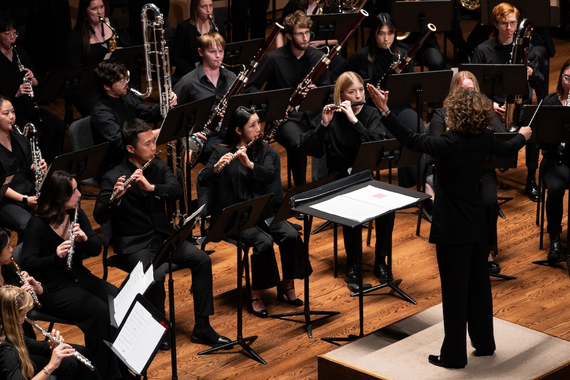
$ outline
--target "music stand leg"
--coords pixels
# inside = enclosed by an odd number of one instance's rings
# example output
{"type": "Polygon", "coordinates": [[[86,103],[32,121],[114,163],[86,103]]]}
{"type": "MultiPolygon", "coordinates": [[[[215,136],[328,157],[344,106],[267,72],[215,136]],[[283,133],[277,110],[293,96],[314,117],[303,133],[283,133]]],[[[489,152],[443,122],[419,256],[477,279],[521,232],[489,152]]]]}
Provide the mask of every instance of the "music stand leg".
{"type": "Polygon", "coordinates": [[[289,317],[303,315],[307,331],[308,337],[312,339],[311,315],[321,315],[325,318],[341,313],[337,311],[314,311],[310,310],[309,283],[309,268],[310,264],[309,257],[309,242],[311,233],[310,233],[312,222],[312,218],[305,214],[304,219],[305,256],[304,261],[304,310],[299,312],[293,312],[270,315],[271,318],[280,318],[280,319],[289,317]]]}
{"type": "Polygon", "coordinates": [[[174,380],[178,379],[177,373],[176,334],[175,315],[174,292],[174,282],[172,272],[172,256],[174,249],[170,251],[169,258],[169,278],[168,282],[169,292],[169,311],[171,326],[171,333],[170,337],[171,341],[171,356],[172,378],[174,380]]]}

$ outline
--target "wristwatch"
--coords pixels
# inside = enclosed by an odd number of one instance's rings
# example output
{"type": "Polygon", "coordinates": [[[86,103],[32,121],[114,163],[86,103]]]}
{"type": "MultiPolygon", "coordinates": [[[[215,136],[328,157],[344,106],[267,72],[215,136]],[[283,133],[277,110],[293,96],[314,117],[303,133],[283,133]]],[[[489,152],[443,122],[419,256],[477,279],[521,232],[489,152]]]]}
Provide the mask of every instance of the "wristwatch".
{"type": "Polygon", "coordinates": [[[24,195],[22,199],[22,204],[23,202],[26,206],[28,203],[28,196],[26,195],[24,195]]]}
{"type": "Polygon", "coordinates": [[[382,111],[381,112],[382,117],[386,117],[390,114],[391,110],[390,109],[386,109],[388,110],[382,111]]]}

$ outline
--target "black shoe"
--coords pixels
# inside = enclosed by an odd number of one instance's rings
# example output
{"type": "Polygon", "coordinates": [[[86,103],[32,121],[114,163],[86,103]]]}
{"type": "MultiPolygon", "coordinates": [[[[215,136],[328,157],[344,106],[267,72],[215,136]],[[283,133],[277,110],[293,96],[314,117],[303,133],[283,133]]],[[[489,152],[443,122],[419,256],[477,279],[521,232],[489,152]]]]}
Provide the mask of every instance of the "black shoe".
{"type": "Polygon", "coordinates": [[[346,283],[358,283],[358,272],[356,268],[352,268],[348,267],[346,270],[345,276],[344,278],[346,283]]]}
{"type": "Polygon", "coordinates": [[[439,356],[433,355],[429,355],[428,357],[429,363],[430,363],[437,366],[447,368],[463,368],[466,366],[464,365],[454,365],[442,362],[439,356]]]}
{"type": "Polygon", "coordinates": [[[260,300],[262,299],[260,298],[253,298],[255,299],[250,299],[251,305],[251,313],[260,318],[266,318],[268,317],[268,313],[266,309],[264,309],[257,311],[253,308],[253,302],[260,300]]]}
{"type": "Polygon", "coordinates": [[[295,218],[299,220],[304,220],[304,218],[305,214],[301,213],[300,213],[296,215],[295,214],[295,218]]]}
{"type": "Polygon", "coordinates": [[[492,261],[488,261],[488,270],[489,274],[499,274],[501,270],[499,265],[496,262],[492,261]]]}
{"type": "Polygon", "coordinates": [[[539,197],[538,187],[536,182],[535,180],[531,180],[527,182],[527,184],[525,188],[525,192],[528,196],[531,201],[536,202],[538,201],[539,197]]]}
{"type": "Polygon", "coordinates": [[[170,335],[167,334],[159,346],[159,350],[164,351],[168,351],[172,348],[171,347],[170,335]]]}
{"type": "MultiPolygon", "coordinates": [[[[360,291],[359,288],[360,290],[358,283],[347,283],[347,285],[349,289],[352,293],[356,293],[360,291]]],[[[368,283],[363,283],[363,290],[369,289],[372,288],[372,285],[368,283]]]]}
{"type": "Polygon", "coordinates": [[[555,232],[550,234],[550,248],[548,253],[547,260],[554,263],[560,260],[562,251],[559,233],[555,232]]]}
{"type": "Polygon", "coordinates": [[[211,331],[203,333],[194,330],[191,336],[191,342],[199,344],[207,345],[211,347],[218,347],[229,343],[232,341],[228,338],[220,335],[211,328],[211,331]]]}
{"type": "Polygon", "coordinates": [[[294,290],[294,286],[293,288],[286,289],[282,289],[280,285],[277,285],[277,300],[283,302],[285,302],[291,305],[296,306],[300,306],[304,305],[302,300],[298,298],[294,299],[290,299],[288,293],[290,290],[294,290]]]}
{"type": "Polygon", "coordinates": [[[374,274],[378,279],[381,282],[386,282],[391,279],[390,278],[388,269],[386,264],[382,262],[381,262],[375,267],[374,272],[374,274]]]}

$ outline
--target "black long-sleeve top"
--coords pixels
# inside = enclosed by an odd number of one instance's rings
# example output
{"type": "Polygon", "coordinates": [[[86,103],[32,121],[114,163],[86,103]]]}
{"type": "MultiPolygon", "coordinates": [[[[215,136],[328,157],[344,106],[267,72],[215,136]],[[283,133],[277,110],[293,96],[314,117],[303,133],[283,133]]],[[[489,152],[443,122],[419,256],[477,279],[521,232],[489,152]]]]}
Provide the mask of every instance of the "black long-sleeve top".
{"type": "MultiPolygon", "coordinates": [[[[8,341],[5,341],[0,344],[0,380],[24,380],[21,371],[21,363],[18,351],[14,345],[8,341]]],[[[51,356],[51,351],[47,342],[34,340],[25,336],[24,338],[25,344],[29,354],[50,358],[51,356]]]]}
{"type": "MultiPolygon", "coordinates": [[[[434,113],[429,125],[429,135],[434,136],[439,136],[447,130],[447,125],[445,120],[447,115],[447,106],[439,109],[434,113]]],[[[499,117],[494,111],[492,115],[493,124],[489,127],[494,133],[501,132],[508,132],[504,124],[499,117]]]]}
{"type": "MultiPolygon", "coordinates": [[[[67,256],[62,258],[56,254],[57,247],[65,240],[58,235],[46,221],[34,216],[29,220],[24,237],[22,260],[22,269],[27,271],[37,280],[41,282],[44,289],[51,290],[71,286],[80,286],[90,271],[83,266],[83,256],[92,257],[99,255],[102,247],[101,242],[94,232],[88,218],[83,210],[79,207],[78,223],[88,239],[83,242],[75,242],[75,251],[71,270],[67,270],[67,256]]],[[[74,217],[73,212],[70,217],[74,217]]]]}
{"type": "Polygon", "coordinates": [[[448,245],[455,244],[470,244],[486,241],[487,219],[484,208],[478,195],[477,186],[485,159],[488,154],[500,156],[509,156],[515,153],[526,144],[524,136],[520,134],[507,142],[499,141],[489,129],[476,136],[453,132],[444,132],[438,137],[414,133],[405,127],[392,113],[391,114],[381,120],[385,127],[400,141],[407,147],[415,151],[427,153],[435,157],[435,164],[437,179],[435,191],[438,195],[435,201],[433,211],[433,220],[429,239],[431,243],[448,245]]]}
{"type": "MultiPolygon", "coordinates": [[[[4,176],[12,173],[18,170],[18,172],[12,179],[10,188],[21,194],[28,195],[35,195],[35,178],[34,173],[31,168],[32,164],[32,159],[29,140],[25,137],[20,135],[13,131],[9,131],[12,144],[12,151],[8,150],[4,146],[0,144],[0,176],[4,176]]],[[[2,198],[1,202],[15,202],[5,197],[2,198]]]]}
{"type": "Polygon", "coordinates": [[[335,113],[329,125],[325,127],[321,123],[322,114],[318,115],[313,121],[309,131],[302,136],[300,145],[310,156],[321,157],[326,154],[326,160],[329,173],[339,173],[339,178],[349,175],[348,170],[353,164],[360,146],[364,142],[380,140],[384,139],[386,133],[380,121],[380,115],[377,109],[369,106],[365,105],[356,116],[359,122],[352,124],[348,119],[345,114],[340,112],[335,113]]]}

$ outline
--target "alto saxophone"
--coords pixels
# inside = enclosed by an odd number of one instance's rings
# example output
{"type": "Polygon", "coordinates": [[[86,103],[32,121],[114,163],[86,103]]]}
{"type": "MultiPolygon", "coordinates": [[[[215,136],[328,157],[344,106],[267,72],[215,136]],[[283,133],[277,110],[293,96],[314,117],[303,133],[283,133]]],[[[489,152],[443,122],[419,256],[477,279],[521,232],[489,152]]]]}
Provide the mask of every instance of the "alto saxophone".
{"type": "Polygon", "coordinates": [[[71,246],[68,251],[67,258],[67,269],[70,270],[72,269],[73,257],[75,251],[74,246],[75,248],[75,239],[76,235],[74,231],[73,231],[76,224],[77,224],[79,207],[80,202],[80,198],[78,198],[75,208],[75,213],[74,218],[72,222],[70,222],[69,231],[69,239],[71,242],[71,246]]]}
{"type": "Polygon", "coordinates": [[[27,123],[22,130],[19,126],[12,122],[13,129],[20,135],[26,137],[31,131],[30,141],[32,158],[34,170],[35,182],[35,190],[36,196],[39,196],[41,191],[41,187],[45,178],[45,174],[41,168],[41,162],[43,159],[41,151],[39,146],[38,135],[38,131],[32,123],[27,123]]]}
{"type": "Polygon", "coordinates": [[[115,51],[117,47],[117,42],[115,41],[119,38],[116,32],[115,28],[113,28],[109,22],[103,17],[99,17],[100,21],[104,23],[111,30],[112,34],[111,38],[109,40],[108,52],[111,53],[115,51]]]}

